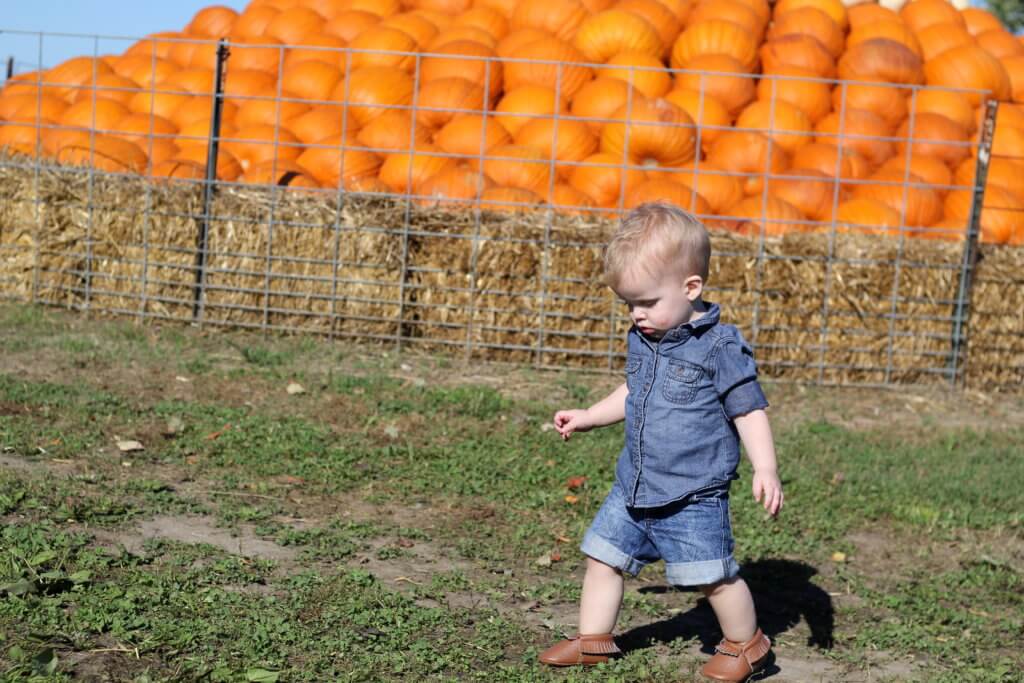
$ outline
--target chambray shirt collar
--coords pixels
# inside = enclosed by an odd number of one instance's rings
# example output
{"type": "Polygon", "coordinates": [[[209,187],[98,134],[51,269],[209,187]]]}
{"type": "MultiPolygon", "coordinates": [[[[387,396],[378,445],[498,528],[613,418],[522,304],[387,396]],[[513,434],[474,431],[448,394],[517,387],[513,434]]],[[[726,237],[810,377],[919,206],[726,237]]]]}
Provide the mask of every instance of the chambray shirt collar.
{"type": "MultiPolygon", "coordinates": [[[[684,341],[695,334],[700,330],[706,329],[718,324],[720,317],[720,308],[718,304],[710,302],[704,302],[707,309],[701,317],[681,324],[667,331],[660,340],[663,343],[668,343],[684,341]]],[[[649,346],[654,346],[657,342],[647,339],[642,333],[636,332],[649,346]]]]}

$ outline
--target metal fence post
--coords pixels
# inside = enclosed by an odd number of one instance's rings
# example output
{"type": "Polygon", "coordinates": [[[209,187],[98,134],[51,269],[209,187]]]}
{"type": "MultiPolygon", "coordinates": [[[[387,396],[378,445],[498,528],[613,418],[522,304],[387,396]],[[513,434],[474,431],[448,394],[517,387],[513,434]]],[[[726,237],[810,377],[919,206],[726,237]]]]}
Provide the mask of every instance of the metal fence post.
{"type": "Polygon", "coordinates": [[[974,273],[978,260],[978,240],[988,172],[999,104],[998,100],[992,99],[987,101],[977,152],[972,204],[962,254],[957,294],[953,314],[952,345],[949,361],[949,370],[951,386],[956,386],[962,363],[962,358],[968,335],[965,327],[967,311],[970,305],[974,273]]]}
{"type": "Polygon", "coordinates": [[[6,80],[10,80],[14,74],[14,56],[9,56],[6,63],[6,80]]]}
{"type": "Polygon", "coordinates": [[[203,212],[197,236],[196,271],[193,299],[193,320],[198,322],[201,318],[207,246],[211,205],[216,182],[220,132],[223,104],[223,92],[224,66],[230,53],[226,39],[222,38],[218,42],[216,58],[215,77],[210,130],[208,144],[205,179],[203,187],[203,212]]]}

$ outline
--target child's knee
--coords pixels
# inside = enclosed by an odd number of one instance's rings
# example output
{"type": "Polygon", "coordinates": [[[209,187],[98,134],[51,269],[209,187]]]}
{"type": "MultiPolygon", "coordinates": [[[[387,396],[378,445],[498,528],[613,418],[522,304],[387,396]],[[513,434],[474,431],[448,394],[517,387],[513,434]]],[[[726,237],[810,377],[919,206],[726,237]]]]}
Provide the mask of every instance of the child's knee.
{"type": "Polygon", "coordinates": [[[739,576],[734,576],[732,577],[726,578],[713,583],[699,586],[700,590],[708,597],[721,593],[742,580],[739,576]]]}

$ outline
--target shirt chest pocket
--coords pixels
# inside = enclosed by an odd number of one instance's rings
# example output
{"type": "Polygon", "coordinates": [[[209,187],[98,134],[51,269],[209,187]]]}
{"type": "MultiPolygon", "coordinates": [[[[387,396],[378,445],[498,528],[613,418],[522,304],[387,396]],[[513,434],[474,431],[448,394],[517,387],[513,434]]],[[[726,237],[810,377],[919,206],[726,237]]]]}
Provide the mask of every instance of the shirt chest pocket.
{"type": "Polygon", "coordinates": [[[663,388],[663,395],[668,401],[679,404],[686,404],[693,401],[700,385],[702,370],[699,366],[682,361],[671,361],[668,366],[663,388]]]}
{"type": "Polygon", "coordinates": [[[638,389],[641,376],[642,360],[638,357],[631,356],[626,360],[625,370],[627,386],[631,394],[635,394],[638,389]]]}

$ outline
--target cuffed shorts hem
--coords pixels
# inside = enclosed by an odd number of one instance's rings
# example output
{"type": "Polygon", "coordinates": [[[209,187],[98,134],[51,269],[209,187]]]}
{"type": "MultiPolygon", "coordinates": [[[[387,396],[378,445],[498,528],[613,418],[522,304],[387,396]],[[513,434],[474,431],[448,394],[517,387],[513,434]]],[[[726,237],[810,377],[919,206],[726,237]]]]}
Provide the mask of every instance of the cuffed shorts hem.
{"type": "Polygon", "coordinates": [[[583,553],[592,558],[631,575],[636,576],[646,564],[621,551],[607,540],[588,530],[581,544],[580,549],[583,553]]]}
{"type": "Polygon", "coordinates": [[[739,572],[739,564],[730,556],[726,558],[713,560],[681,563],[666,563],[666,578],[672,585],[681,586],[698,586],[712,584],[736,576],[739,572]]]}

